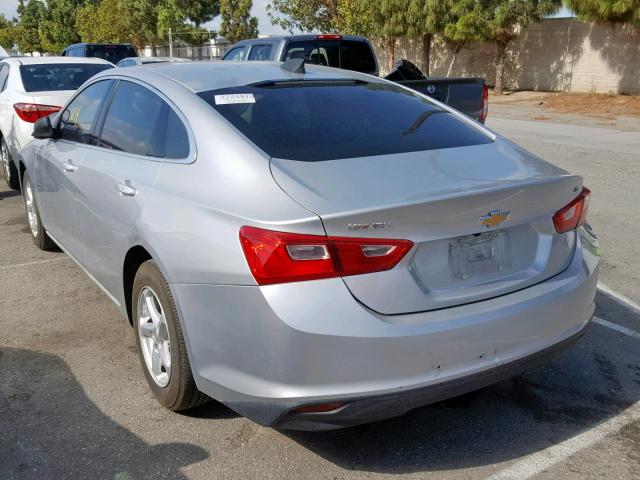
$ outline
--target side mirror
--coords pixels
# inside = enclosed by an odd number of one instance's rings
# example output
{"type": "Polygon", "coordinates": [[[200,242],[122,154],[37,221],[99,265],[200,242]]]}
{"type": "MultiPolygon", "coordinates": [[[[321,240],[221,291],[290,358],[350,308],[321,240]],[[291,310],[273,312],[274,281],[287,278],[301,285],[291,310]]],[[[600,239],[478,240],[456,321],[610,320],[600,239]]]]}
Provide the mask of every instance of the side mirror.
{"type": "Polygon", "coordinates": [[[46,116],[39,119],[35,122],[34,127],[32,134],[33,138],[39,139],[56,138],[56,132],[51,123],[50,116],[46,116]]]}

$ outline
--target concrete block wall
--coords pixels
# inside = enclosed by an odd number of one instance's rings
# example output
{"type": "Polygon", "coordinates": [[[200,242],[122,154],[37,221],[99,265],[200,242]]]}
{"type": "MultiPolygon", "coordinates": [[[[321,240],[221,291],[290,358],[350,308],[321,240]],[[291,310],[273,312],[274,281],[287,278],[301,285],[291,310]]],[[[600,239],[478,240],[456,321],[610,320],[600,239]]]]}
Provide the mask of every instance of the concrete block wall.
{"type": "MultiPolygon", "coordinates": [[[[576,19],[547,19],[524,28],[519,37],[510,44],[505,72],[505,85],[508,89],[597,93],[640,94],[640,27],[583,22],[576,19]]],[[[495,82],[495,61],[496,49],[494,43],[472,42],[456,54],[441,38],[435,37],[432,45],[430,66],[431,76],[477,76],[485,78],[490,86],[495,82]]],[[[395,59],[406,58],[421,67],[420,43],[410,39],[399,39],[395,51],[395,59]]],[[[389,60],[387,54],[380,42],[373,41],[383,72],[389,60]]]]}

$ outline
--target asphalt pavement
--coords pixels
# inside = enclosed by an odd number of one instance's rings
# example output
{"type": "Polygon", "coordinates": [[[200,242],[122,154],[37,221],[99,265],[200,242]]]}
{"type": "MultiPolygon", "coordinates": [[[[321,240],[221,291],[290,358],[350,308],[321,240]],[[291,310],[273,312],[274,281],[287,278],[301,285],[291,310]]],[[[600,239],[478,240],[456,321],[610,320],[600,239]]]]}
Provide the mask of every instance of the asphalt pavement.
{"type": "Polygon", "coordinates": [[[134,333],[107,298],[70,259],[59,252],[47,253],[37,250],[30,239],[20,196],[0,186],[0,479],[207,479],[242,478],[342,479],[391,477],[428,479],[529,478],[640,478],[640,308],[633,305],[640,302],[637,232],[640,218],[640,134],[593,127],[491,118],[489,125],[540,155],[573,172],[582,174],[594,193],[590,219],[601,240],[604,253],[602,281],[612,293],[598,292],[597,320],[575,347],[547,366],[465,396],[420,409],[391,420],[333,432],[289,432],[263,428],[214,402],[186,414],[174,414],[159,406],[148,391],[135,350],[134,333]]]}

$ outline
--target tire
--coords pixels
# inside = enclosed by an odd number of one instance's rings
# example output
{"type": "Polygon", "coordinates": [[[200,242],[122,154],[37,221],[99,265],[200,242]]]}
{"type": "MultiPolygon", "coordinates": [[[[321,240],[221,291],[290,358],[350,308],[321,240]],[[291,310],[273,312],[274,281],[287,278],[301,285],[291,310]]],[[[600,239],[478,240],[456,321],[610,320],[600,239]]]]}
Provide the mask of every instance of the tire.
{"type": "Polygon", "coordinates": [[[211,399],[197,390],[190,366],[182,329],[173,297],[167,282],[153,260],[148,260],[141,265],[135,276],[132,292],[132,316],[139,356],[148,385],[158,401],[169,410],[178,411],[189,409],[203,404],[211,399]]]}
{"type": "Polygon", "coordinates": [[[2,168],[5,180],[9,187],[14,190],[19,190],[20,186],[20,182],[19,175],[4,138],[0,138],[0,163],[2,163],[2,168]]]}
{"type": "Polygon", "coordinates": [[[42,250],[49,251],[57,250],[57,246],[48,235],[42,223],[39,212],[35,196],[34,196],[29,176],[25,171],[23,178],[23,189],[22,187],[23,200],[27,216],[28,224],[32,239],[35,245],[42,250]]]}

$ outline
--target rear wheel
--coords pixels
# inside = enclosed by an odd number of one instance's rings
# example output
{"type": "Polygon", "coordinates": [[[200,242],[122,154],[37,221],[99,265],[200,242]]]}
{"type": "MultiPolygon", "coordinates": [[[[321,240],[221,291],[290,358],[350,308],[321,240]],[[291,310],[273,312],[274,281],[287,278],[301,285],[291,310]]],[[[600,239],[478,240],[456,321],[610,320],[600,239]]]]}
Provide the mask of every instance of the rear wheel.
{"type": "Polygon", "coordinates": [[[135,277],[132,295],[134,324],[139,355],[148,384],[158,401],[167,408],[174,411],[189,409],[207,402],[210,398],[197,390],[190,366],[181,326],[174,300],[169,287],[164,277],[153,260],[148,260],[141,265],[135,277]]]}
{"type": "Polygon", "coordinates": [[[39,248],[43,250],[50,251],[56,249],[56,245],[47,234],[42,223],[30,179],[28,174],[25,171],[23,178],[23,184],[22,193],[30,231],[34,244],[39,248]]]}
{"type": "Polygon", "coordinates": [[[8,147],[4,138],[0,138],[0,162],[2,163],[2,167],[5,179],[7,184],[11,189],[18,190],[20,186],[20,184],[18,172],[9,151],[8,147]]]}

